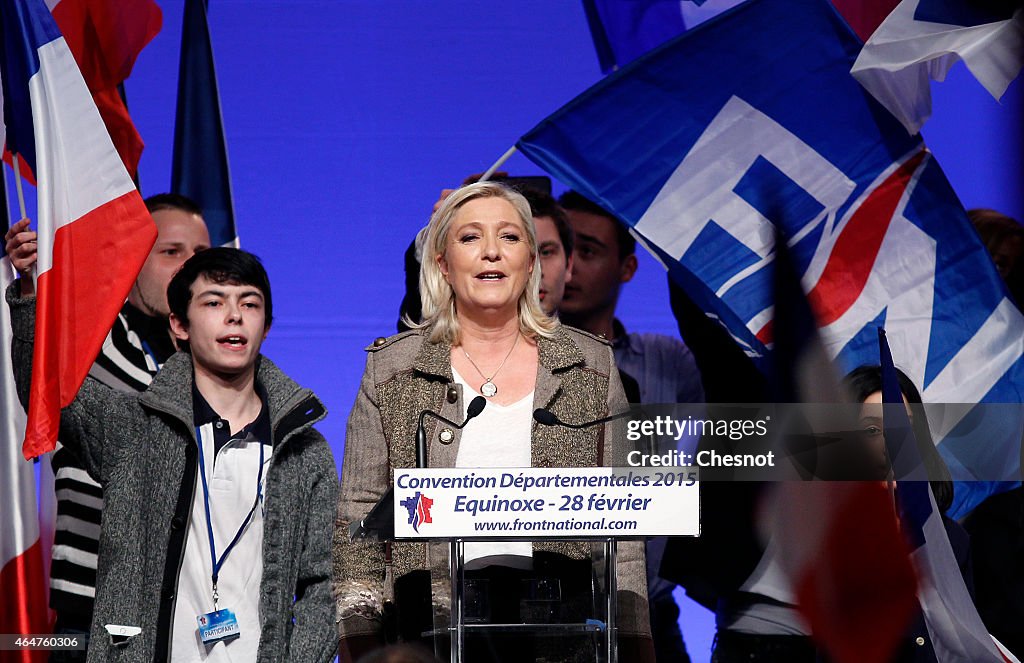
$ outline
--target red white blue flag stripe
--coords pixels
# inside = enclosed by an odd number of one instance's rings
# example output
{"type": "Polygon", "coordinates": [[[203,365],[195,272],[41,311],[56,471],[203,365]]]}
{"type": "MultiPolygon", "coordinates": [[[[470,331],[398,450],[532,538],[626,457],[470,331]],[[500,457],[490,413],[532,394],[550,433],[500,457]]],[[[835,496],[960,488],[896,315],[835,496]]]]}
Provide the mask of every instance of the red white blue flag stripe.
{"type": "Polygon", "coordinates": [[[144,144],[130,116],[119,87],[129,76],[140,52],[162,28],[162,12],[154,0],[45,0],[75,58],[117,150],[131,175],[136,175],[144,144]]]}
{"type": "MultiPolygon", "coordinates": [[[[36,500],[36,484],[32,463],[20,455],[18,442],[24,434],[25,413],[17,399],[10,357],[11,333],[10,318],[7,307],[0,308],[0,502],[3,506],[0,510],[0,634],[47,634],[49,626],[46,595],[46,582],[36,500]]],[[[5,663],[24,663],[45,661],[48,655],[45,651],[32,652],[25,649],[19,652],[3,652],[0,658],[5,663]]],[[[14,270],[7,256],[0,257],[0,287],[5,287],[13,280],[14,270]]],[[[6,196],[0,196],[0,201],[6,202],[6,196]]]]}
{"type": "Polygon", "coordinates": [[[73,400],[156,237],[156,229],[113,144],[69,48],[42,0],[0,0],[0,27],[3,46],[0,73],[4,96],[4,116],[8,149],[25,159],[36,178],[38,227],[37,319],[33,375],[24,451],[27,458],[53,449],[56,443],[60,409],[73,400]]]}
{"type": "MultiPolygon", "coordinates": [[[[881,663],[890,661],[914,612],[917,581],[908,557],[909,549],[898,530],[891,498],[877,481],[782,481],[773,487],[772,497],[765,501],[759,523],[766,540],[766,552],[753,576],[741,588],[796,606],[805,619],[813,637],[835,663],[881,663]],[[771,574],[774,561],[785,575],[771,574]]],[[[774,274],[775,326],[778,339],[773,348],[770,382],[777,402],[840,402],[845,400],[836,372],[822,344],[815,317],[783,238],[779,235],[774,274]]],[[[837,413],[840,429],[853,429],[855,421],[842,422],[843,413],[837,413]]]]}
{"type": "Polygon", "coordinates": [[[1017,660],[989,635],[969,593],[927,479],[901,391],[893,358],[884,330],[878,329],[878,337],[883,389],[885,438],[897,483],[896,492],[901,526],[913,549],[911,558],[919,580],[918,599],[936,659],[941,662],[962,661],[1000,663],[1017,660]]]}

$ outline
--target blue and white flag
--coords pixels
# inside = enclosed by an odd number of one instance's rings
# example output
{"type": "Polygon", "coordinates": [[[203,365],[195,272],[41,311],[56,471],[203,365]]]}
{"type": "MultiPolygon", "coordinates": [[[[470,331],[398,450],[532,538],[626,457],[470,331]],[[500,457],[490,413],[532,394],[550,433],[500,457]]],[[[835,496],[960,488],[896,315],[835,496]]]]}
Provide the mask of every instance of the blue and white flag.
{"type": "Polygon", "coordinates": [[[625,65],[656,47],[745,0],[583,0],[583,5],[602,71],[608,73],[625,65]]]}
{"type": "MultiPolygon", "coordinates": [[[[883,323],[904,371],[922,388],[926,401],[946,403],[1021,402],[1024,395],[1024,319],[1013,303],[943,173],[918,136],[913,136],[849,75],[861,44],[826,0],[796,0],[784,3],[753,0],[687,33],[610,76],[539,124],[518,142],[519,149],[542,168],[623,219],[705,311],[719,320],[762,368],[772,343],[772,268],[776,225],[788,239],[828,351],[845,370],[877,361],[875,329],[883,323]]],[[[961,478],[1016,479],[1019,473],[1019,431],[1012,445],[973,441],[958,450],[971,458],[954,462],[961,478]]],[[[935,439],[943,439],[960,421],[954,417],[942,420],[935,439]]]]}
{"type": "Polygon", "coordinates": [[[898,478],[896,492],[900,524],[912,547],[911,559],[918,577],[918,600],[936,660],[942,662],[962,661],[999,663],[1020,662],[987,631],[970,595],[926,476],[898,380],[897,372],[884,329],[878,329],[878,337],[884,409],[884,434],[894,474],[898,478]]]}
{"type": "Polygon", "coordinates": [[[1024,65],[1024,11],[1018,3],[972,2],[965,0],[903,0],[869,38],[852,69],[853,76],[899,119],[911,134],[917,133],[931,114],[930,80],[942,81],[953,64],[962,59],[971,72],[994,98],[999,99],[1024,65]]]}

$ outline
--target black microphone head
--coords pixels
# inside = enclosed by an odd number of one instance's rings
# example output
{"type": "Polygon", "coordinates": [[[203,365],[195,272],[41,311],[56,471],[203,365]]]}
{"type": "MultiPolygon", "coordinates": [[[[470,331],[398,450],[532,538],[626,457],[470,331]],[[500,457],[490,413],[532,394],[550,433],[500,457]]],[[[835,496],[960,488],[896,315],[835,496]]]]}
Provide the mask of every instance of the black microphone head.
{"type": "Polygon", "coordinates": [[[533,418],[540,424],[548,426],[558,425],[560,422],[556,416],[548,410],[543,408],[537,408],[533,414],[533,418]]]}
{"type": "Polygon", "coordinates": [[[486,399],[482,396],[479,395],[472,399],[467,407],[467,412],[466,419],[467,421],[477,416],[484,410],[486,403],[486,399]]]}

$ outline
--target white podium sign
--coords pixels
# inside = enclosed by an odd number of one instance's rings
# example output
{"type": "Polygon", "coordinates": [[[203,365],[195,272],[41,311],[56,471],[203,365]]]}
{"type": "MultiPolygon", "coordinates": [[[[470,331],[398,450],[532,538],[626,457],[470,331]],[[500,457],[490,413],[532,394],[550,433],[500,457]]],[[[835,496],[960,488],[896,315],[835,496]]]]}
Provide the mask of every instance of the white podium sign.
{"type": "Polygon", "coordinates": [[[394,510],[396,539],[436,538],[525,539],[561,538],[569,539],[699,535],[699,496],[696,467],[656,467],[600,468],[440,468],[395,470],[394,510]]]}

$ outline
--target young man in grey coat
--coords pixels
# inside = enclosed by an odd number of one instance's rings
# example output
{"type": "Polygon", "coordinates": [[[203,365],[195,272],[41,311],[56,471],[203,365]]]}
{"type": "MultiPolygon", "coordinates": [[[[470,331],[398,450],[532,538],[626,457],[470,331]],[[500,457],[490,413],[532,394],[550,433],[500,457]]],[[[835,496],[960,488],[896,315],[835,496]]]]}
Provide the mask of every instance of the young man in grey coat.
{"type": "MultiPolygon", "coordinates": [[[[139,394],[118,393],[88,378],[73,403],[62,411],[59,438],[74,449],[92,475],[106,491],[88,662],[111,661],[291,661],[330,661],[335,650],[334,613],[330,587],[330,554],[338,481],[334,460],[325,439],[311,426],[325,416],[324,407],[311,391],[300,388],[258,352],[273,319],[269,279],[256,257],[236,249],[209,249],[187,260],[168,287],[171,328],[182,350],[170,358],[147,390],[139,394]]],[[[12,313],[14,366],[20,395],[25,403],[30,385],[35,309],[33,298],[21,296],[17,282],[6,292],[12,313]]]]}

